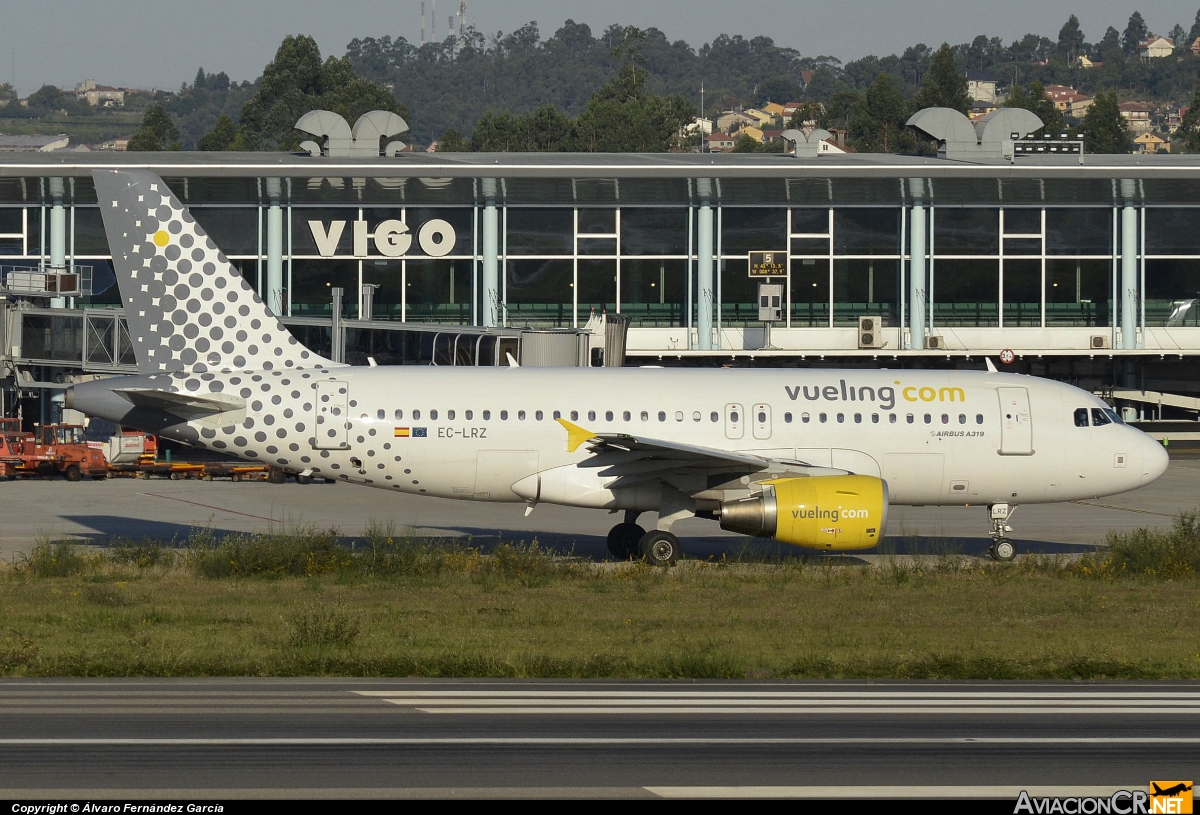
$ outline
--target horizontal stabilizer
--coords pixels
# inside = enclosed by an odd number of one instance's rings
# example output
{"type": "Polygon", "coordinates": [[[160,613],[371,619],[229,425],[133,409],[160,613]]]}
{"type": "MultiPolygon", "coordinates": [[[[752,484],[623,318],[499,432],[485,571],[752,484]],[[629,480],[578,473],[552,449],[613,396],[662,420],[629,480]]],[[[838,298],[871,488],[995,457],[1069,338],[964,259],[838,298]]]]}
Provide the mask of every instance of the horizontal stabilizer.
{"type": "Polygon", "coordinates": [[[137,407],[166,412],[188,421],[202,420],[228,413],[239,412],[244,415],[245,401],[239,397],[215,393],[206,394],[202,396],[156,389],[134,388],[119,388],[114,391],[137,407]]]}

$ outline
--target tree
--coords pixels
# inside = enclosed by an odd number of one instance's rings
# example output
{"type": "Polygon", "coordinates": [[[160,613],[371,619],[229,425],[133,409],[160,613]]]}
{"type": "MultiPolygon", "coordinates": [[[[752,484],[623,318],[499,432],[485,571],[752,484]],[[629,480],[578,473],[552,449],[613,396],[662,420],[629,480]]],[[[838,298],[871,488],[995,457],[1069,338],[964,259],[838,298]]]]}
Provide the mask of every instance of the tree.
{"type": "Polygon", "coordinates": [[[237,133],[237,126],[227,114],[222,114],[219,118],[211,131],[198,141],[197,146],[200,151],[225,151],[233,149],[237,133]]]}
{"type": "Polygon", "coordinates": [[[1139,44],[1147,39],[1149,35],[1149,30],[1140,12],[1134,11],[1122,36],[1122,47],[1125,54],[1130,56],[1136,55],[1139,44]]]}
{"type": "Polygon", "coordinates": [[[471,147],[470,143],[455,129],[451,128],[446,131],[438,141],[437,152],[465,152],[470,151],[471,147]]]}
{"type": "Polygon", "coordinates": [[[622,63],[615,77],[590,98],[583,112],[575,122],[576,148],[586,152],[665,152],[680,145],[682,128],[696,117],[696,107],[681,96],[660,97],[646,93],[645,86],[650,74],[644,67],[646,61],[640,51],[640,44],[646,39],[646,32],[631,26],[622,30],[620,43],[612,52],[622,63]]]}
{"type": "Polygon", "coordinates": [[[1085,149],[1088,153],[1103,154],[1113,154],[1130,153],[1133,148],[1133,143],[1126,120],[1121,116],[1115,91],[1110,90],[1096,95],[1080,126],[1080,133],[1083,137],[1085,149]]]}
{"type": "Polygon", "coordinates": [[[1079,21],[1076,15],[1071,14],[1067,21],[1060,30],[1058,37],[1058,51],[1068,65],[1073,65],[1076,61],[1078,56],[1084,51],[1085,39],[1080,27],[1079,21]]]}
{"type": "Polygon", "coordinates": [[[1174,43],[1177,51],[1182,51],[1191,46],[1189,42],[1185,44],[1187,33],[1180,24],[1176,24],[1170,30],[1167,35],[1174,43]]]}
{"type": "Polygon", "coordinates": [[[883,72],[872,83],[865,97],[865,104],[859,115],[855,117],[855,124],[851,132],[857,148],[874,152],[899,152],[902,146],[913,146],[909,144],[902,145],[906,122],[910,113],[910,107],[894,80],[888,73],[883,72]]]}
{"type": "Polygon", "coordinates": [[[786,124],[788,128],[803,128],[807,126],[811,123],[821,126],[822,119],[825,114],[825,106],[817,102],[803,102],[795,111],[786,124]]]}
{"type": "Polygon", "coordinates": [[[1096,44],[1094,55],[1100,60],[1108,64],[1117,62],[1125,56],[1121,44],[1119,32],[1113,27],[1109,26],[1100,42],[1096,44]]]}
{"type": "Polygon", "coordinates": [[[970,109],[971,102],[967,92],[967,81],[965,76],[959,71],[952,48],[944,42],[931,59],[929,70],[914,100],[916,108],[943,107],[951,108],[966,114],[970,109]]]}
{"type": "Polygon", "coordinates": [[[1182,140],[1184,150],[1191,153],[1200,152],[1200,86],[1198,84],[1189,108],[1183,118],[1180,126],[1175,135],[1182,140]]]}
{"type": "Polygon", "coordinates": [[[0,83],[0,106],[4,106],[18,99],[18,95],[13,86],[9,83],[0,83]]]}
{"type": "Polygon", "coordinates": [[[144,114],[141,127],[128,143],[127,150],[131,152],[175,150],[183,149],[178,140],[180,131],[161,104],[154,104],[144,114]]]}
{"type": "Polygon", "coordinates": [[[1200,10],[1198,10],[1192,26],[1187,36],[1186,41],[1183,45],[1185,50],[1190,48],[1197,38],[1200,38],[1200,10]]]}
{"type": "Polygon", "coordinates": [[[1040,82],[1031,81],[1026,89],[1016,84],[1004,103],[1004,107],[1027,109],[1039,117],[1043,123],[1042,134],[1052,136],[1056,136],[1066,130],[1065,117],[1052,100],[1047,97],[1044,87],[1040,82]]]}
{"type": "Polygon", "coordinates": [[[358,77],[349,57],[330,58],[323,62],[314,38],[302,36],[286,36],[271,62],[265,67],[258,91],[242,106],[237,143],[241,149],[258,150],[265,149],[296,150],[304,136],[293,127],[302,114],[315,109],[326,109],[337,113],[352,125],[363,113],[377,109],[391,111],[407,118],[408,112],[388,91],[375,83],[358,77]]]}
{"type": "Polygon", "coordinates": [[[752,153],[759,152],[762,145],[748,134],[742,133],[735,141],[734,147],[732,148],[732,152],[737,153],[752,153]]]}

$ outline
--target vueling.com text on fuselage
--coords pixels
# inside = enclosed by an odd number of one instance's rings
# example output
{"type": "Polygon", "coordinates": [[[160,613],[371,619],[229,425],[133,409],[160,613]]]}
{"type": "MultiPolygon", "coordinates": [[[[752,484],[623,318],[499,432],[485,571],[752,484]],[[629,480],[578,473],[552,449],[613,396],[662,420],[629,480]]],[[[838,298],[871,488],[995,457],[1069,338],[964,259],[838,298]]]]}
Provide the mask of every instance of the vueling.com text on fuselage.
{"type": "MultiPolygon", "coordinates": [[[[844,378],[836,385],[809,385],[785,386],[785,392],[792,401],[803,399],[810,401],[878,403],[881,410],[892,410],[896,404],[896,389],[891,384],[879,387],[865,386],[848,386],[844,378]]],[[[965,391],[959,387],[907,386],[900,388],[901,399],[908,402],[949,402],[966,403],[965,391]]],[[[893,384],[900,387],[901,381],[897,380],[893,384]]]]}

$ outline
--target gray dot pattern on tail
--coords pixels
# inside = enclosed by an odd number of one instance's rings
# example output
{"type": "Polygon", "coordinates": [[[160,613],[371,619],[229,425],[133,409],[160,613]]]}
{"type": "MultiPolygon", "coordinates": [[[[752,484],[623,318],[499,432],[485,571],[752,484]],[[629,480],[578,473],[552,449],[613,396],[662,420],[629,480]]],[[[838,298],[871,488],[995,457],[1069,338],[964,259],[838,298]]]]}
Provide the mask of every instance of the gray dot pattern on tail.
{"type": "Polygon", "coordinates": [[[266,305],[159,177],[147,171],[96,172],[97,193],[109,237],[125,310],[140,368],[145,373],[184,371],[282,370],[319,367],[327,361],[303,348],[266,305]]]}

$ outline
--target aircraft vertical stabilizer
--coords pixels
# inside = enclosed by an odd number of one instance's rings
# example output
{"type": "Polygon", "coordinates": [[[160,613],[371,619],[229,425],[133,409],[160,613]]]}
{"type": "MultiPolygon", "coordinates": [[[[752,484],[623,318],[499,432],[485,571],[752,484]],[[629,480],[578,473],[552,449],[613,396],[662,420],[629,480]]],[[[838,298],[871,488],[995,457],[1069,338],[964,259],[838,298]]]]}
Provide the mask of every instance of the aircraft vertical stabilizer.
{"type": "Polygon", "coordinates": [[[93,177],[138,366],[140,373],[224,371],[341,367],[301,346],[157,175],[147,170],[94,170],[93,177]]]}

